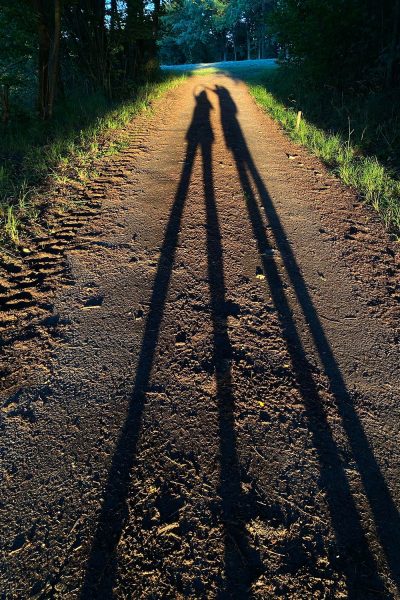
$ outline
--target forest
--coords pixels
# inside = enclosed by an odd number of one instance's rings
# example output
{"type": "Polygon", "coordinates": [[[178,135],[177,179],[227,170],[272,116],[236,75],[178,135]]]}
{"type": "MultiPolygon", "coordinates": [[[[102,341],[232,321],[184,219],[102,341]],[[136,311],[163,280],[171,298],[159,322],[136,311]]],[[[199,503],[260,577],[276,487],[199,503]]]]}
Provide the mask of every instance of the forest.
{"type": "Polygon", "coordinates": [[[395,89],[399,84],[399,66],[400,10],[398,0],[384,0],[380,2],[354,0],[229,0],[178,0],[148,3],[143,0],[55,0],[49,3],[42,0],[24,0],[18,3],[2,0],[0,16],[1,41],[0,48],[1,121],[5,126],[12,118],[23,118],[34,106],[40,119],[52,118],[55,103],[60,102],[77,89],[85,90],[86,95],[101,90],[109,99],[127,96],[138,82],[156,77],[159,63],[174,64],[279,57],[284,63],[293,64],[317,84],[339,87],[351,86],[353,92],[380,87],[395,89]]]}
{"type": "Polygon", "coordinates": [[[140,79],[151,78],[157,68],[156,47],[160,6],[157,1],[149,11],[143,2],[134,0],[128,3],[96,1],[69,1],[58,0],[51,2],[37,0],[14,3],[3,0],[0,16],[0,24],[2,35],[0,55],[2,95],[2,123],[7,123],[10,117],[10,95],[19,94],[26,101],[36,92],[36,108],[41,119],[52,118],[55,101],[65,98],[67,90],[82,89],[88,94],[99,89],[110,98],[128,94],[127,90],[140,79]]]}

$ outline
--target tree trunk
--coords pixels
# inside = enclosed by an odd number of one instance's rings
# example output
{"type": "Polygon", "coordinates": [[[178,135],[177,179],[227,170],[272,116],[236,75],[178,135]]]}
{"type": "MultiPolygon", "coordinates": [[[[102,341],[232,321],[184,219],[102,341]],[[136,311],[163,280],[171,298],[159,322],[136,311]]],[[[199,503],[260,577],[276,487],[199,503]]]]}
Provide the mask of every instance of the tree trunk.
{"type": "Polygon", "coordinates": [[[251,58],[251,57],[250,38],[248,24],[246,24],[246,30],[247,48],[247,59],[250,60],[251,58]]]}
{"type": "Polygon", "coordinates": [[[132,81],[136,76],[142,65],[144,59],[143,54],[144,18],[144,11],[143,0],[127,0],[126,33],[126,45],[125,50],[127,58],[127,68],[126,79],[132,81]]]}
{"type": "Polygon", "coordinates": [[[393,26],[391,40],[390,45],[388,65],[387,67],[386,82],[387,86],[392,86],[396,78],[396,55],[398,51],[399,37],[400,6],[400,0],[396,0],[394,8],[393,19],[393,26]]]}
{"type": "Polygon", "coordinates": [[[49,6],[46,0],[34,0],[34,7],[36,11],[38,34],[38,46],[39,50],[38,59],[39,88],[38,93],[38,106],[40,115],[44,120],[52,117],[59,75],[59,57],[61,33],[61,4],[62,0],[54,0],[51,16],[48,12],[49,6]],[[53,23],[50,26],[50,15],[53,23]]]}
{"type": "Polygon", "coordinates": [[[1,96],[2,110],[2,120],[3,124],[7,124],[9,121],[10,115],[9,92],[10,87],[7,83],[2,86],[1,96]]]}
{"type": "Polygon", "coordinates": [[[118,0],[111,0],[110,9],[110,29],[112,33],[114,33],[116,28],[116,24],[118,16],[117,1],[118,0]]]}
{"type": "Polygon", "coordinates": [[[154,3],[153,20],[153,39],[156,40],[158,36],[159,26],[160,1],[162,0],[154,0],[153,5],[154,3]]]}
{"type": "Polygon", "coordinates": [[[49,63],[50,67],[49,69],[48,86],[49,90],[48,95],[47,109],[45,118],[51,118],[53,114],[54,101],[56,94],[59,72],[59,56],[61,33],[61,0],[54,0],[54,29],[51,50],[49,63]]]}
{"type": "Polygon", "coordinates": [[[262,0],[261,7],[261,17],[260,38],[260,58],[265,58],[265,48],[266,26],[265,16],[266,10],[266,0],[262,0]]]}
{"type": "Polygon", "coordinates": [[[50,38],[46,15],[42,0],[34,0],[34,7],[36,11],[38,33],[38,78],[39,82],[38,91],[38,107],[41,118],[45,118],[48,103],[49,79],[49,64],[50,38]]]}
{"type": "Polygon", "coordinates": [[[105,30],[105,4],[104,0],[83,0],[86,7],[81,16],[86,22],[82,22],[82,29],[85,33],[85,37],[88,48],[89,61],[94,78],[97,86],[107,91],[108,60],[105,30]]]}

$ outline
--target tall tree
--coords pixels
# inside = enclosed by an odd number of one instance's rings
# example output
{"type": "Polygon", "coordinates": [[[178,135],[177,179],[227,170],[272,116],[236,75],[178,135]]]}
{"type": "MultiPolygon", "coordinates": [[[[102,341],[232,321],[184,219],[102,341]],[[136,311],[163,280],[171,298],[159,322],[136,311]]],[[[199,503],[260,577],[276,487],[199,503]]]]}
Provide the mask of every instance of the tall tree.
{"type": "Polygon", "coordinates": [[[54,0],[52,6],[44,0],[33,0],[33,4],[36,14],[38,37],[38,70],[39,78],[38,105],[40,114],[43,119],[51,118],[53,113],[54,101],[56,95],[58,75],[61,32],[61,0],[54,0]]]}

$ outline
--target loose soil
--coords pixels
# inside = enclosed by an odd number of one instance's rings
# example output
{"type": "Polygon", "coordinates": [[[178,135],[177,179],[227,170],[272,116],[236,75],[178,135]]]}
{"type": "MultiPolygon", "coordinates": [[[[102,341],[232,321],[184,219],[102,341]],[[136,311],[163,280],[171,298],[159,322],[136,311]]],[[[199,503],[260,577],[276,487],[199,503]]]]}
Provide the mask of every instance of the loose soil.
{"type": "Polygon", "coordinates": [[[369,208],[304,149],[293,145],[272,120],[256,107],[244,84],[221,75],[191,78],[158,101],[154,115],[138,117],[126,130],[127,148],[97,164],[98,177],[79,191],[82,202],[69,214],[55,214],[46,234],[34,240],[26,257],[2,257],[1,286],[4,372],[2,401],[1,598],[135,598],[350,598],[355,599],[400,598],[400,542],[399,263],[397,247],[369,208]]]}

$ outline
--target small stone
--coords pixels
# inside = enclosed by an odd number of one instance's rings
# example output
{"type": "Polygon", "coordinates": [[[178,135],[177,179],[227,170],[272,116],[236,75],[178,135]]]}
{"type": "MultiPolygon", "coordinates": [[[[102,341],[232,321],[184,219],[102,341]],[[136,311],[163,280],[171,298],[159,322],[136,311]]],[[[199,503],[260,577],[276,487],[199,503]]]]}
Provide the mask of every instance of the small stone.
{"type": "Polygon", "coordinates": [[[140,320],[142,319],[144,315],[144,311],[141,309],[137,309],[134,314],[135,318],[135,320],[140,320]]]}
{"type": "Polygon", "coordinates": [[[182,331],[176,335],[176,346],[181,346],[185,345],[186,341],[186,333],[182,331]]]}
{"type": "Polygon", "coordinates": [[[104,298],[104,296],[100,295],[95,295],[97,296],[93,296],[87,300],[82,308],[84,310],[98,308],[102,305],[104,298]]]}
{"type": "Polygon", "coordinates": [[[261,280],[265,279],[265,275],[262,268],[259,266],[257,266],[256,269],[256,278],[261,280]]]}
{"type": "Polygon", "coordinates": [[[25,534],[21,533],[16,536],[14,540],[11,548],[11,552],[16,552],[21,549],[24,545],[26,541],[26,539],[25,534]]]}

